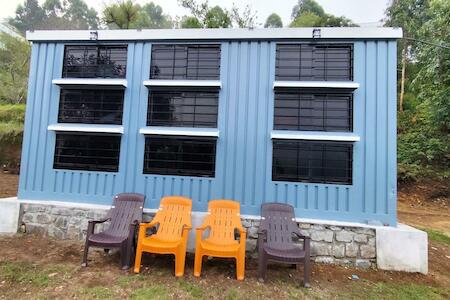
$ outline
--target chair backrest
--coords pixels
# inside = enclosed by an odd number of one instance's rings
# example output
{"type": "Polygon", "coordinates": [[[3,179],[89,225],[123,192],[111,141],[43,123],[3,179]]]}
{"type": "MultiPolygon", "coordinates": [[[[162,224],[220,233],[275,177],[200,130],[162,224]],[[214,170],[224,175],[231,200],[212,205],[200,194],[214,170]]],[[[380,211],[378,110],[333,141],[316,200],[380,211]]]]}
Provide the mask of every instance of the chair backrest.
{"type": "Polygon", "coordinates": [[[208,239],[212,242],[218,244],[229,244],[235,241],[235,229],[242,227],[240,216],[240,206],[239,202],[234,201],[230,200],[211,200],[208,204],[208,214],[203,225],[210,227],[210,231],[208,239]]]}
{"type": "Polygon", "coordinates": [[[191,226],[191,220],[192,200],[188,198],[180,196],[169,196],[162,198],[159,209],[155,216],[154,220],[159,222],[158,230],[154,236],[162,240],[168,241],[172,241],[179,240],[181,236],[184,225],[191,226]]]}
{"type": "Polygon", "coordinates": [[[265,203],[261,205],[262,217],[260,225],[260,230],[266,230],[267,234],[267,242],[268,246],[277,249],[285,249],[292,245],[293,242],[292,237],[292,233],[297,230],[297,224],[295,221],[294,209],[291,205],[279,203],[265,203]]]}
{"type": "Polygon", "coordinates": [[[145,196],[141,194],[133,193],[123,193],[117,194],[114,198],[113,205],[108,213],[107,217],[111,218],[110,225],[106,231],[111,234],[117,236],[128,236],[131,222],[132,223],[135,221],[141,222],[142,218],[145,196]]]}

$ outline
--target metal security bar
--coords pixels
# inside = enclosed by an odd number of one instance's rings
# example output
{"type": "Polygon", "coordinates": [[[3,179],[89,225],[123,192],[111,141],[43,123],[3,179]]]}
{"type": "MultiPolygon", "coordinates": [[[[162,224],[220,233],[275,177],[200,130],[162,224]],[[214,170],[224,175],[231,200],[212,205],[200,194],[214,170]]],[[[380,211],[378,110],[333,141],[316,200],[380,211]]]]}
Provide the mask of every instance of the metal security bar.
{"type": "Polygon", "coordinates": [[[349,81],[353,80],[353,46],[349,44],[277,44],[276,55],[276,80],[309,81],[349,81]]]}
{"type": "Polygon", "coordinates": [[[58,118],[58,123],[75,123],[98,124],[122,124],[124,92],[123,90],[85,89],[62,89],[60,95],[60,100],[58,118]]]}
{"type": "Polygon", "coordinates": [[[148,103],[148,107],[147,126],[164,126],[187,127],[204,127],[213,128],[217,127],[218,103],[219,94],[217,90],[184,90],[164,89],[162,90],[151,90],[149,94],[148,103]]]}
{"type": "Polygon", "coordinates": [[[150,77],[152,79],[179,79],[198,80],[219,79],[220,73],[220,45],[172,45],[152,45],[152,51],[150,77]]]}
{"type": "Polygon", "coordinates": [[[350,92],[341,92],[322,90],[297,90],[288,89],[284,90],[275,90],[275,97],[274,124],[274,129],[280,130],[317,131],[327,131],[348,132],[352,132],[353,106],[353,94],[350,92]]]}
{"type": "Polygon", "coordinates": [[[214,177],[215,173],[216,138],[184,137],[179,136],[167,137],[161,137],[147,136],[145,140],[144,173],[149,174],[172,175],[214,177]]]}
{"type": "Polygon", "coordinates": [[[127,52],[127,46],[93,46],[77,45],[75,46],[65,46],[65,49],[62,78],[126,78],[127,52]]]}
{"type": "Polygon", "coordinates": [[[104,134],[76,133],[58,132],[56,135],[56,141],[54,161],[54,169],[60,169],[83,170],[92,171],[101,171],[118,172],[121,135],[104,134]]]}
{"type": "Polygon", "coordinates": [[[351,143],[335,142],[323,142],[301,141],[285,140],[287,141],[273,140],[273,157],[272,180],[277,181],[287,181],[300,182],[323,183],[352,184],[352,158],[353,146],[351,143]]]}

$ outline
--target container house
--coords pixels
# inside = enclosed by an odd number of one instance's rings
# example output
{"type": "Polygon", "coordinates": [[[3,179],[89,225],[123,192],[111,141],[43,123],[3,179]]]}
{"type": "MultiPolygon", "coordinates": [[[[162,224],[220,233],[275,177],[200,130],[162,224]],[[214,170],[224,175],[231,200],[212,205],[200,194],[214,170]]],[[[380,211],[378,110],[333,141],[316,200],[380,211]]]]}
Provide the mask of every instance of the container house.
{"type": "Polygon", "coordinates": [[[401,37],[401,29],[387,28],[298,28],[292,29],[121,30],[95,31],[29,31],[26,38],[33,43],[18,199],[45,202],[109,205],[114,194],[121,192],[138,192],[146,195],[146,208],[156,209],[163,195],[184,195],[193,199],[193,211],[204,212],[210,199],[233,199],[239,201],[243,215],[258,216],[262,202],[284,202],[294,205],[298,218],[396,226],[396,39],[401,37]]]}

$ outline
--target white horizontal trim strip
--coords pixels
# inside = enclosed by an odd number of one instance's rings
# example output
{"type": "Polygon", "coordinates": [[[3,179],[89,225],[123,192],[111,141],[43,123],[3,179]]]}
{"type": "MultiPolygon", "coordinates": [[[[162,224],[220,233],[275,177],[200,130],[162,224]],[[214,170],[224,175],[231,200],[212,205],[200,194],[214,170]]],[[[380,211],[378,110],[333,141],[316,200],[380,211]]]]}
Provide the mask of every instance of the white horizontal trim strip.
{"type": "Polygon", "coordinates": [[[108,133],[112,133],[123,134],[123,125],[108,125],[86,124],[79,124],[67,123],[63,124],[59,123],[57,124],[52,124],[48,126],[48,130],[53,131],[60,131],[83,132],[89,132],[108,133]]]}
{"type": "Polygon", "coordinates": [[[58,85],[90,85],[111,86],[120,86],[127,87],[127,80],[123,79],[119,79],[99,78],[62,78],[60,79],[54,79],[53,78],[52,83],[58,85]]]}
{"type": "Polygon", "coordinates": [[[376,27],[378,28],[358,27],[325,27],[319,28],[305,27],[303,28],[265,28],[251,29],[247,28],[231,29],[151,29],[109,30],[48,30],[26,31],[26,37],[28,41],[87,41],[92,39],[102,41],[135,40],[231,40],[264,39],[274,40],[285,39],[312,39],[314,29],[320,29],[320,38],[315,39],[383,39],[402,38],[402,28],[376,27]],[[94,33],[91,37],[91,32],[97,32],[97,38],[94,33]]]}
{"type": "Polygon", "coordinates": [[[356,82],[336,81],[274,81],[273,88],[280,88],[282,87],[287,88],[332,88],[355,89],[359,88],[360,84],[356,82]]]}
{"type": "Polygon", "coordinates": [[[153,135],[169,135],[192,136],[196,136],[215,137],[219,137],[219,130],[214,128],[189,128],[173,127],[169,127],[147,126],[149,127],[144,127],[139,130],[140,134],[153,135]]]}
{"type": "Polygon", "coordinates": [[[305,131],[291,131],[279,130],[275,130],[271,132],[271,139],[281,139],[304,140],[310,140],[333,141],[338,141],[355,142],[360,141],[360,137],[353,133],[322,132],[314,131],[307,132],[305,131]]]}
{"type": "Polygon", "coordinates": [[[146,80],[142,83],[146,86],[176,86],[197,87],[221,87],[221,82],[217,80],[146,80]]]}

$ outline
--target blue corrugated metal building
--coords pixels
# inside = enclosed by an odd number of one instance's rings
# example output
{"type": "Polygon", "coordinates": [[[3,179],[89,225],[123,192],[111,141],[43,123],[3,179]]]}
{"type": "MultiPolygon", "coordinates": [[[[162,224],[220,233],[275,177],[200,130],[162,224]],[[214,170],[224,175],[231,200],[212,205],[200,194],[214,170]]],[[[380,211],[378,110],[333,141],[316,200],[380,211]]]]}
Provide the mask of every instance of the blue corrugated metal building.
{"type": "Polygon", "coordinates": [[[113,195],[120,192],[138,192],[146,195],[146,208],[157,208],[163,195],[183,195],[193,198],[193,211],[205,211],[210,199],[235,199],[241,203],[242,214],[259,215],[261,203],[274,201],[293,204],[297,217],[367,223],[374,221],[396,226],[396,39],[401,37],[401,30],[389,28],[300,28],[294,29],[122,30],[100,31],[37,31],[28,33],[27,38],[33,42],[18,199],[110,204],[113,195]]]}

